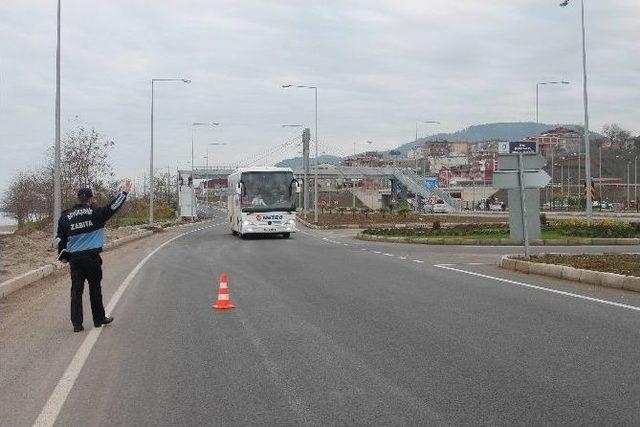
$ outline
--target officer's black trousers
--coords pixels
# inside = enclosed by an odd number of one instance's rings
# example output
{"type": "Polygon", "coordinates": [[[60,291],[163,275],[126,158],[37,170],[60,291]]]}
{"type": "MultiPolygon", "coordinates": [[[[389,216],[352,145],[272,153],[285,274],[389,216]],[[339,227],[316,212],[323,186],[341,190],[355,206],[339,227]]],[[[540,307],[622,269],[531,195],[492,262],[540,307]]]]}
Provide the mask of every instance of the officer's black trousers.
{"type": "Polygon", "coordinates": [[[95,325],[101,325],[105,317],[105,311],[103,306],[101,289],[102,271],[102,259],[98,253],[78,256],[70,260],[71,290],[71,321],[74,326],[80,326],[83,322],[82,298],[85,279],[89,284],[90,299],[93,319],[95,325]]]}

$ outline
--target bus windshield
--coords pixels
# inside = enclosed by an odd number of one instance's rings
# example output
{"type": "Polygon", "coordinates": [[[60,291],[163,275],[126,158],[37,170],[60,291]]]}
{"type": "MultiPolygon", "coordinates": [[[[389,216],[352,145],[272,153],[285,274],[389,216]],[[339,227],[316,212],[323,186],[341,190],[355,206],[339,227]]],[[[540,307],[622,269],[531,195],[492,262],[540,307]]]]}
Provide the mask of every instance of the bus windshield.
{"type": "Polygon", "coordinates": [[[294,201],[295,193],[293,185],[293,172],[246,172],[242,174],[243,191],[241,196],[242,212],[263,212],[283,210],[284,211],[291,211],[295,209],[294,201]]]}

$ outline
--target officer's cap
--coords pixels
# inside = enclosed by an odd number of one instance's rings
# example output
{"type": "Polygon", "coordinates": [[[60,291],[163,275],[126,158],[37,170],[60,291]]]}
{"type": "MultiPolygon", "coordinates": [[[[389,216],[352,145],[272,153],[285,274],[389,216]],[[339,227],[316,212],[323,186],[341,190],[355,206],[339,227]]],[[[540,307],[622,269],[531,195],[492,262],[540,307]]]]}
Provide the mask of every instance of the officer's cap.
{"type": "Polygon", "coordinates": [[[93,197],[94,196],[91,188],[86,187],[79,190],[78,189],[77,197],[80,199],[89,199],[93,197]]]}

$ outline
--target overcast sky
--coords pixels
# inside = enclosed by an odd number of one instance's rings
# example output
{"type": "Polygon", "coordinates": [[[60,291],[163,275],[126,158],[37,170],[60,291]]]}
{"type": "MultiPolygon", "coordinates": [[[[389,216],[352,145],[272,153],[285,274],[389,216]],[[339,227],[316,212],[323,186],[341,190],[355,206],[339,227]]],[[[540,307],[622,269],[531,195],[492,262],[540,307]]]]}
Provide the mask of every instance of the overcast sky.
{"type": "MultiPolygon", "coordinates": [[[[560,79],[572,81],[570,86],[544,88],[541,93],[541,121],[552,123],[582,123],[581,55],[578,1],[560,9],[559,0],[275,1],[62,0],[62,132],[80,124],[93,128],[116,143],[112,156],[117,174],[139,177],[148,164],[150,116],[150,78],[191,78],[193,84],[161,83],[156,86],[156,166],[188,166],[192,121],[221,121],[217,129],[196,129],[196,163],[202,163],[207,142],[226,142],[226,147],[211,147],[212,164],[232,163],[262,152],[293,137],[299,130],[281,128],[282,123],[313,125],[313,91],[301,89],[282,89],[280,85],[288,82],[319,86],[319,150],[342,155],[352,152],[354,141],[362,151],[368,139],[374,142],[372,148],[389,148],[413,139],[416,120],[440,120],[441,126],[423,125],[420,134],[457,130],[474,124],[502,121],[529,121],[535,119],[535,82],[560,79]]],[[[55,0],[2,0],[0,10],[0,189],[17,170],[37,166],[54,140],[55,50],[55,0]]],[[[636,0],[586,0],[587,12],[590,99],[592,128],[599,130],[604,123],[617,122],[636,133],[640,132],[638,105],[640,98],[640,2],[636,0]]],[[[268,160],[296,155],[294,148],[268,160]]]]}

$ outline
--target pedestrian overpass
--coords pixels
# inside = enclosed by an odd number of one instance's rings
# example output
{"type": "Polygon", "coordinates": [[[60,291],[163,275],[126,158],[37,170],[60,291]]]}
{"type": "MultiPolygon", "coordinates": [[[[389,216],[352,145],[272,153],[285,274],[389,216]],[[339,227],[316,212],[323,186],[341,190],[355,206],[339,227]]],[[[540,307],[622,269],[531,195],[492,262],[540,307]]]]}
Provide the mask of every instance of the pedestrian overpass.
{"type": "MultiPolygon", "coordinates": [[[[327,166],[320,165],[317,169],[312,166],[309,173],[309,178],[314,178],[317,173],[318,180],[335,179],[355,180],[360,179],[387,179],[413,193],[420,196],[425,200],[435,197],[444,201],[452,211],[461,211],[461,201],[453,197],[447,192],[440,188],[427,188],[424,182],[424,178],[417,175],[415,171],[391,166],[383,167],[327,166]]],[[[237,168],[230,166],[210,166],[193,168],[193,179],[216,179],[225,178],[237,168]]],[[[294,174],[295,178],[303,179],[305,175],[303,168],[294,168],[294,174]]],[[[189,174],[192,170],[180,170],[180,174],[189,174]]]]}

